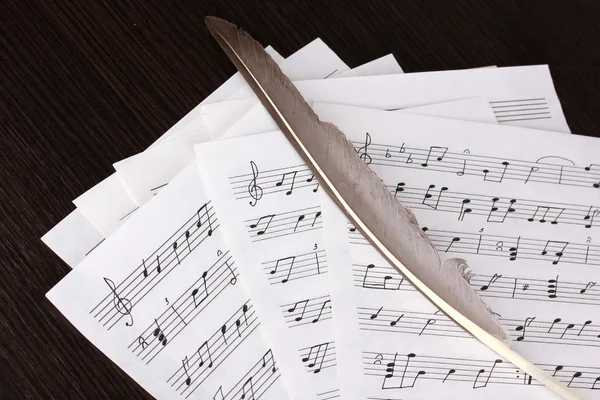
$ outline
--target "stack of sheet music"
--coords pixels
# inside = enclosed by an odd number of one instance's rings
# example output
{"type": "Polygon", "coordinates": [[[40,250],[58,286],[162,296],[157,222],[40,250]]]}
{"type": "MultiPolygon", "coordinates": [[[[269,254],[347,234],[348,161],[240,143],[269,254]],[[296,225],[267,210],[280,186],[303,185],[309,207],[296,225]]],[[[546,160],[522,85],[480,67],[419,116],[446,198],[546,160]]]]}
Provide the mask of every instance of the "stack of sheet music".
{"type": "MultiPolygon", "coordinates": [[[[555,399],[551,392],[477,342],[440,313],[387,264],[333,204],[237,73],[143,152],[114,164],[116,172],[73,201],[77,208],[42,239],[46,244],[74,269],[46,296],[85,337],[156,398],[301,400],[314,399],[555,399]]],[[[322,41],[316,40],[286,59],[268,49],[322,119],[335,123],[355,144],[359,154],[403,203],[412,209],[443,258],[466,257],[475,275],[471,283],[497,314],[510,334],[514,348],[589,399],[600,399],[600,194],[600,140],[570,134],[547,65],[404,74],[391,55],[350,70],[322,41]]]]}

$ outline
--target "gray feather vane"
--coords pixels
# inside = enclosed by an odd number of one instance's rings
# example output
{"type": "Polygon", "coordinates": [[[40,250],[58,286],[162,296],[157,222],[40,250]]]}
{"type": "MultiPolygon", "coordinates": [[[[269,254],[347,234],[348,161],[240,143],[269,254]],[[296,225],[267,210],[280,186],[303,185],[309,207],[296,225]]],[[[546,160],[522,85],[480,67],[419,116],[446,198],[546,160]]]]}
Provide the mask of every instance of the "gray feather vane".
{"type": "Polygon", "coordinates": [[[335,125],[321,121],[289,79],[284,74],[259,43],[238,27],[226,21],[213,17],[206,17],[206,23],[212,35],[243,76],[281,130],[321,182],[322,186],[354,225],[406,279],[437,307],[464,329],[497,353],[545,385],[564,398],[573,400],[581,398],[555,378],[520,355],[509,347],[507,335],[496,317],[470,285],[466,261],[461,259],[451,259],[441,262],[438,252],[419,226],[413,213],[402,205],[370,168],[359,157],[354,147],[335,125]]]}

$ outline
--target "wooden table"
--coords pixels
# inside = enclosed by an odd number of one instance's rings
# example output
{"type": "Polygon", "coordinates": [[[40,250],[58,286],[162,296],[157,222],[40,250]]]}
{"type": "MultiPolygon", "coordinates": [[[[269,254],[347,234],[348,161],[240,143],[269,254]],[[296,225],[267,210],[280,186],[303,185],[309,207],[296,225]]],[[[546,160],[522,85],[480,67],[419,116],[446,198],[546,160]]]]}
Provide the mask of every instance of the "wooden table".
{"type": "Polygon", "coordinates": [[[0,2],[0,84],[2,151],[0,157],[0,399],[101,398],[119,399],[149,396],[71,326],[43,296],[70,270],[38,239],[73,209],[71,200],[113,172],[112,163],[143,150],[231,75],[235,71],[202,24],[204,15],[218,15],[243,26],[264,44],[270,44],[286,56],[319,36],[352,67],[392,52],[406,72],[544,63],[549,63],[560,99],[573,132],[600,136],[600,3],[596,0],[354,0],[310,1],[293,0],[201,0],[164,2],[153,0],[95,2],[81,0],[32,2],[7,0],[0,2]]]}

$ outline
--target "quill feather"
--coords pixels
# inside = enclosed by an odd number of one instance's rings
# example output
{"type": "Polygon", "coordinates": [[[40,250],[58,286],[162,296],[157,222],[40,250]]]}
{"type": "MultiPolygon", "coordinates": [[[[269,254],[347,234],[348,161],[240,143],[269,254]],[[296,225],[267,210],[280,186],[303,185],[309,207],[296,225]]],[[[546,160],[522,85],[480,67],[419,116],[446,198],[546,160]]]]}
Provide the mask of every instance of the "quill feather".
{"type": "Polygon", "coordinates": [[[581,399],[556,379],[521,356],[508,346],[508,337],[495,316],[469,284],[470,275],[465,259],[452,259],[441,262],[437,251],[418,224],[412,212],[404,207],[375,174],[358,156],[354,147],[334,124],[321,122],[296,88],[259,44],[245,32],[229,22],[213,17],[206,17],[206,24],[212,35],[235,65],[290,142],[319,179],[326,191],[351,221],[394,267],[435,305],[464,329],[500,355],[566,399],[581,399]]]}

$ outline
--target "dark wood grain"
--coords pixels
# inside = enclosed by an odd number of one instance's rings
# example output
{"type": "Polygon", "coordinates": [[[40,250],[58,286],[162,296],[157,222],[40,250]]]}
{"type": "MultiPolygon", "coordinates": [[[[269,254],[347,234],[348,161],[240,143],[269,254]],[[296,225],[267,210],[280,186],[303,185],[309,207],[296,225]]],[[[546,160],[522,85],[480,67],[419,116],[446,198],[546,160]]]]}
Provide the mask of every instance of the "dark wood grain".
{"type": "Polygon", "coordinates": [[[135,0],[107,2],[18,0],[0,2],[0,128],[1,136],[0,169],[0,393],[1,399],[138,398],[149,396],[78,333],[43,296],[70,270],[38,239],[72,210],[71,200],[111,173],[113,162],[142,151],[235,71],[203,26],[204,15],[218,15],[241,25],[263,43],[270,44],[286,56],[319,36],[352,67],[393,51],[406,72],[491,66],[549,63],[570,126],[575,133],[600,136],[600,3],[596,0],[483,0],[382,0],[378,1],[202,0],[178,1],[135,0]]]}

